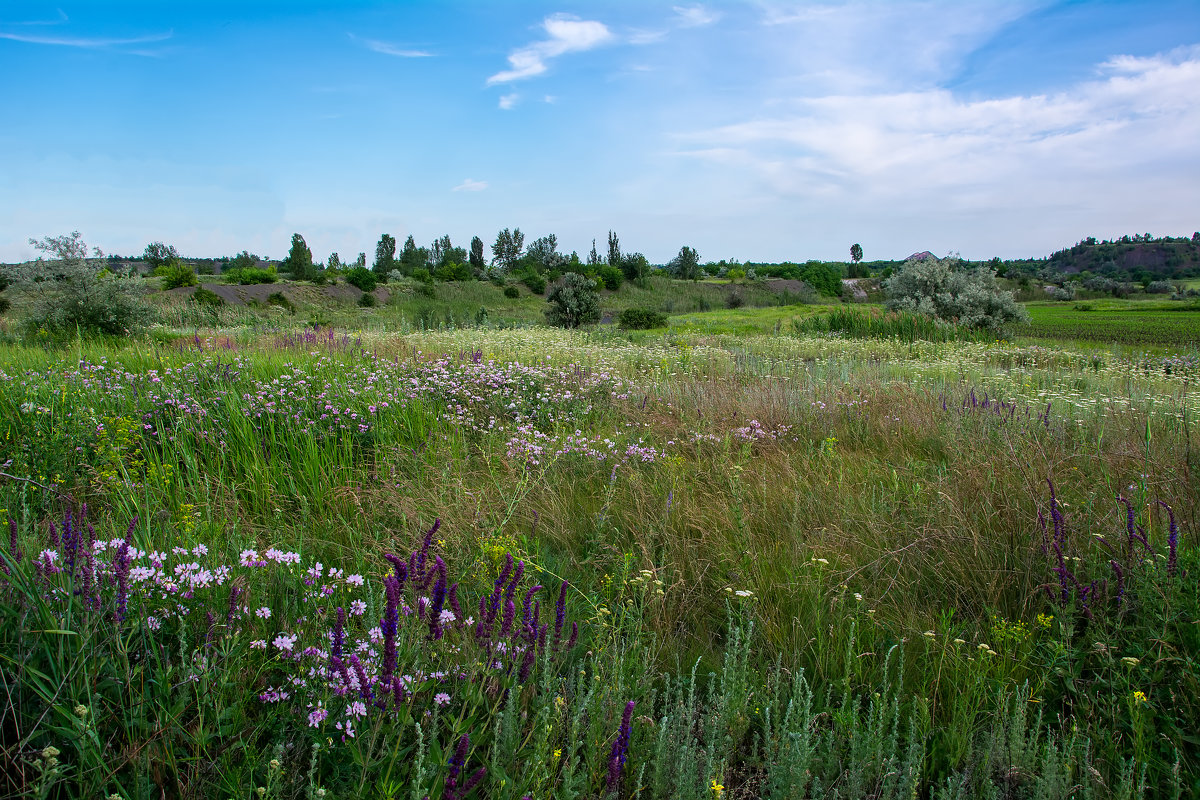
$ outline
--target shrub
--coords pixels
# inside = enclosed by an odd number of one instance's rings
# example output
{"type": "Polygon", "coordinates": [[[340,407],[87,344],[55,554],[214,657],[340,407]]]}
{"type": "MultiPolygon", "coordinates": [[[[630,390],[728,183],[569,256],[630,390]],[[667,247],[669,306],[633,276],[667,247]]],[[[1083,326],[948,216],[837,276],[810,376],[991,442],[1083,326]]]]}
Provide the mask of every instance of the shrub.
{"type": "Polygon", "coordinates": [[[174,260],[156,269],[155,274],[160,275],[162,279],[162,286],[164,290],[170,290],[175,288],[196,286],[198,282],[196,274],[193,267],[179,260],[174,260]]]}
{"type": "Polygon", "coordinates": [[[619,289],[624,279],[624,273],[617,267],[605,264],[598,266],[596,271],[600,281],[607,290],[611,291],[615,291],[619,289]]]}
{"type": "Polygon", "coordinates": [[[367,293],[374,291],[378,284],[378,278],[374,272],[367,268],[362,266],[358,266],[351,269],[347,272],[345,278],[347,283],[357,288],[361,291],[367,293]]]}
{"type": "Polygon", "coordinates": [[[800,274],[800,278],[817,290],[820,294],[830,297],[839,297],[842,291],[841,274],[827,264],[813,261],[806,264],[800,274]]]}
{"type": "Polygon", "coordinates": [[[296,306],[281,292],[274,292],[268,296],[267,301],[268,305],[274,306],[282,308],[292,314],[296,313],[296,306]]]}
{"type": "Polygon", "coordinates": [[[119,335],[135,331],[148,325],[155,317],[155,310],[144,300],[144,288],[139,278],[114,276],[100,277],[104,270],[103,254],[96,249],[92,258],[87,258],[87,247],[78,231],[68,235],[29,241],[34,247],[53,256],[52,260],[39,259],[16,267],[11,274],[14,283],[30,300],[29,325],[36,330],[41,329],[52,335],[73,334],[77,332],[119,335]]]}
{"type": "Polygon", "coordinates": [[[436,291],[433,282],[422,282],[417,285],[416,289],[416,293],[420,296],[431,299],[436,297],[436,291]]]}
{"type": "Polygon", "coordinates": [[[427,284],[432,283],[433,277],[427,268],[416,268],[411,275],[412,279],[420,283],[427,284]]]}
{"type": "Polygon", "coordinates": [[[535,272],[530,271],[521,278],[521,282],[533,293],[537,295],[545,294],[546,288],[546,283],[545,279],[535,272]]]}
{"type": "Polygon", "coordinates": [[[1168,294],[1172,292],[1174,288],[1169,280],[1157,280],[1151,282],[1146,286],[1145,291],[1152,294],[1168,294]]]}
{"type": "Polygon", "coordinates": [[[545,313],[547,323],[553,326],[568,328],[575,328],[581,325],[598,322],[600,318],[599,300],[595,282],[575,273],[567,273],[552,286],[548,298],[548,307],[545,313]]]}
{"type": "Polygon", "coordinates": [[[519,289],[515,286],[509,286],[504,287],[503,293],[505,297],[511,299],[515,299],[519,297],[520,293],[519,289]]]}
{"type": "Polygon", "coordinates": [[[277,278],[276,270],[272,265],[266,268],[250,267],[235,267],[227,270],[222,274],[227,283],[244,285],[267,284],[274,283],[277,278]]]}
{"type": "Polygon", "coordinates": [[[906,261],[884,284],[888,296],[887,307],[891,310],[918,313],[969,327],[997,330],[1009,323],[1028,320],[1028,314],[1016,301],[1012,293],[998,288],[994,271],[984,265],[968,270],[957,257],[906,261]]]}
{"type": "Polygon", "coordinates": [[[210,290],[201,286],[196,289],[189,299],[190,301],[201,305],[214,307],[219,306],[223,306],[225,302],[224,298],[210,290]]]}
{"type": "Polygon", "coordinates": [[[725,297],[725,304],[728,309],[736,309],[742,307],[745,301],[740,291],[732,291],[725,297]]]}
{"type": "Polygon", "coordinates": [[[11,303],[7,298],[0,296],[0,314],[3,314],[9,311],[11,307],[11,303]]]}
{"type": "Polygon", "coordinates": [[[618,318],[618,324],[622,329],[641,330],[663,327],[668,323],[666,314],[652,309],[642,308],[628,308],[621,312],[618,318]]]}
{"type": "Polygon", "coordinates": [[[377,304],[377,300],[374,294],[365,291],[358,300],[358,306],[366,308],[375,307],[377,304]]]}

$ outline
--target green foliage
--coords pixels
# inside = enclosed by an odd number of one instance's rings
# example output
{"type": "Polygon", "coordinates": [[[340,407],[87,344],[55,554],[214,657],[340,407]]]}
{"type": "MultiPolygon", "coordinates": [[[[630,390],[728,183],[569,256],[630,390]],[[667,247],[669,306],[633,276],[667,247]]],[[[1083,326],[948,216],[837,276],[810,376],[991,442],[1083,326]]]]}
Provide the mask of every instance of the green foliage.
{"type": "Polygon", "coordinates": [[[160,275],[162,279],[162,286],[165,291],[181,287],[197,286],[198,279],[193,267],[177,259],[175,259],[159,267],[155,274],[160,275]]]}
{"type": "Polygon", "coordinates": [[[699,261],[699,255],[696,250],[688,246],[683,246],[679,252],[668,264],[668,271],[677,278],[695,281],[699,279],[700,268],[699,261]]]}
{"type": "Polygon", "coordinates": [[[475,276],[471,267],[467,264],[449,261],[437,269],[434,273],[436,279],[444,282],[465,281],[473,280],[475,276]]]}
{"type": "Polygon", "coordinates": [[[949,341],[991,341],[994,337],[990,332],[956,325],[923,315],[904,311],[882,313],[877,309],[859,309],[839,307],[827,313],[816,315],[793,321],[793,331],[798,334],[834,334],[855,338],[865,338],[898,339],[905,342],[926,341],[942,342],[949,341]]]}
{"type": "Polygon", "coordinates": [[[275,283],[278,277],[274,265],[265,268],[251,267],[234,267],[226,270],[221,274],[226,283],[244,285],[267,284],[275,283]]]}
{"type": "MultiPolygon", "coordinates": [[[[394,237],[384,232],[377,244],[373,271],[380,282],[386,281],[388,274],[396,268],[396,241],[394,237]]],[[[408,240],[411,241],[411,235],[408,240]]]]}
{"type": "Polygon", "coordinates": [[[612,291],[617,291],[620,287],[624,279],[624,274],[619,267],[613,266],[610,264],[601,264],[596,267],[596,274],[605,289],[612,291]]]}
{"type": "Polygon", "coordinates": [[[493,264],[498,264],[503,270],[510,271],[514,269],[521,257],[524,245],[524,235],[519,228],[511,229],[506,228],[498,233],[496,240],[492,246],[493,264]]]}
{"type": "Polygon", "coordinates": [[[883,284],[888,296],[888,309],[926,315],[963,326],[997,331],[1009,323],[1026,321],[1029,315],[1015,300],[1011,292],[1001,290],[997,284],[995,274],[985,266],[966,268],[956,256],[942,259],[909,260],[883,284]]]}
{"type": "Polygon", "coordinates": [[[144,249],[143,260],[146,264],[150,273],[155,275],[157,269],[179,259],[179,255],[174,247],[160,242],[152,242],[144,249]]]}
{"type": "Polygon", "coordinates": [[[267,301],[268,305],[281,308],[291,314],[296,314],[296,308],[292,301],[285,296],[282,292],[273,292],[268,296],[267,301]]]}
{"type": "Polygon", "coordinates": [[[202,306],[217,307],[225,305],[225,299],[213,291],[201,286],[194,291],[189,298],[190,302],[198,304],[202,306]]]}
{"type": "Polygon", "coordinates": [[[530,271],[520,277],[520,282],[524,284],[533,294],[540,295],[545,293],[547,284],[545,278],[536,272],[530,271]]]}
{"type": "Polygon", "coordinates": [[[295,233],[292,238],[290,251],[287,257],[281,265],[283,270],[290,273],[295,280],[311,280],[315,277],[316,271],[313,260],[312,254],[301,234],[295,233]]]}
{"type": "Polygon", "coordinates": [[[257,268],[260,261],[259,257],[246,251],[243,251],[231,259],[229,259],[223,270],[222,274],[226,274],[231,270],[242,270],[246,269],[257,268]]]}
{"type": "Polygon", "coordinates": [[[377,276],[373,271],[361,266],[353,268],[346,272],[345,279],[347,283],[357,288],[361,291],[367,293],[373,292],[378,284],[378,280],[377,276]]]}
{"type": "Polygon", "coordinates": [[[665,327],[667,323],[667,315],[659,311],[647,308],[627,308],[621,312],[618,318],[618,324],[622,329],[640,330],[665,327]]]}
{"type": "Polygon", "coordinates": [[[823,295],[829,297],[840,297],[842,291],[841,274],[827,263],[813,261],[805,264],[800,272],[799,277],[823,295]]]}
{"type": "Polygon", "coordinates": [[[370,292],[364,292],[357,301],[358,306],[368,308],[376,307],[377,301],[375,295],[370,292]]]}
{"type": "Polygon", "coordinates": [[[326,263],[326,271],[336,271],[341,269],[343,265],[339,255],[335,250],[329,256],[326,263]]]}
{"type": "Polygon", "coordinates": [[[520,296],[520,291],[515,285],[504,286],[503,293],[506,298],[515,299],[520,296]]]}
{"type": "Polygon", "coordinates": [[[469,255],[469,265],[477,277],[484,277],[487,271],[487,267],[484,255],[484,243],[480,237],[474,236],[471,241],[469,255]]]}
{"type": "Polygon", "coordinates": [[[863,259],[863,250],[861,244],[856,243],[851,246],[850,250],[851,260],[856,264],[863,259]]]}
{"type": "Polygon", "coordinates": [[[598,322],[600,318],[599,298],[594,281],[576,273],[566,273],[551,287],[547,299],[548,307],[545,313],[547,323],[555,327],[574,328],[598,322]]]}
{"type": "Polygon", "coordinates": [[[155,320],[156,312],[144,299],[144,290],[138,278],[107,275],[102,253],[97,249],[90,259],[80,233],[76,231],[69,235],[29,241],[35,248],[51,256],[50,260],[40,257],[37,261],[17,266],[10,273],[16,290],[27,298],[28,316],[26,322],[32,331],[42,331],[57,337],[74,335],[77,331],[84,334],[122,335],[138,331],[155,320]]]}
{"type": "Polygon", "coordinates": [[[620,267],[626,279],[642,286],[650,272],[650,265],[647,259],[643,254],[635,252],[636,253],[627,254],[621,259],[620,267]]]}

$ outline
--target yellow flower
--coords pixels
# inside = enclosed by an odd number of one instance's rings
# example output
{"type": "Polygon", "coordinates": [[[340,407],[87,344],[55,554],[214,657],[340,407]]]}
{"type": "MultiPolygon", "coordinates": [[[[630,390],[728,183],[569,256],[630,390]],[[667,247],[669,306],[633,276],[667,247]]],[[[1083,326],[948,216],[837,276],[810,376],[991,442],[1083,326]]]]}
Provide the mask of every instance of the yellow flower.
{"type": "Polygon", "coordinates": [[[715,796],[719,798],[723,792],[725,787],[721,784],[719,784],[715,778],[711,782],[711,788],[715,795],[715,796]]]}
{"type": "Polygon", "coordinates": [[[559,749],[555,749],[553,753],[553,757],[556,759],[560,758],[562,752],[560,747],[559,749]]]}
{"type": "Polygon", "coordinates": [[[1143,692],[1139,690],[1132,693],[1132,699],[1136,702],[1144,703],[1148,704],[1148,699],[1147,695],[1143,692]]]}

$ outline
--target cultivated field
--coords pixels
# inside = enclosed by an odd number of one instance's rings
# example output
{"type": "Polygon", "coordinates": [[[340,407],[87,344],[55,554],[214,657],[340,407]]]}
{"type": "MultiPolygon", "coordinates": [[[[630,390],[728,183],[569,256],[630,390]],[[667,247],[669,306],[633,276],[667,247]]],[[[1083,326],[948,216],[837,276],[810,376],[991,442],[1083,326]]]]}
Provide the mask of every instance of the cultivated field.
{"type": "MultiPolygon", "coordinates": [[[[692,312],[665,331],[634,334],[470,327],[387,330],[233,327],[52,349],[10,344],[0,349],[0,517],[14,523],[0,578],[0,737],[8,763],[3,792],[58,797],[736,798],[1181,797],[1200,790],[1200,602],[1197,591],[1197,351],[1175,347],[1138,351],[1007,342],[928,342],[798,333],[815,309],[692,312]]],[[[1060,305],[1033,312],[1038,334],[1061,336],[1060,305]]],[[[1189,342],[1168,325],[1148,340],[1166,346],[1189,342]]]]}

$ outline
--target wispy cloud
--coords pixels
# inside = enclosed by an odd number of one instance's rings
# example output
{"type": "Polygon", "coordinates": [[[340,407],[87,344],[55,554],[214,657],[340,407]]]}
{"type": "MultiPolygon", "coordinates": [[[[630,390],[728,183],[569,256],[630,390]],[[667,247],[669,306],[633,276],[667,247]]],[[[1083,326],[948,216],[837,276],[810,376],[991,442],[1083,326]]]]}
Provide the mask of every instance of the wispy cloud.
{"type": "Polygon", "coordinates": [[[488,86],[534,77],[548,71],[547,61],[567,53],[585,51],[611,41],[614,37],[606,25],[598,21],[586,20],[567,14],[555,14],[546,18],[542,25],[547,34],[548,38],[515,50],[507,57],[511,68],[488,77],[488,86]]]}
{"type": "Polygon", "coordinates": [[[366,48],[375,52],[396,57],[407,58],[421,58],[432,57],[433,53],[426,51],[406,48],[389,42],[359,37],[352,33],[348,33],[349,38],[360,43],[366,48]]]}
{"type": "Polygon", "coordinates": [[[460,184],[452,188],[451,191],[456,192],[478,192],[486,190],[489,185],[486,181],[478,181],[467,178],[460,184]]]}
{"type": "Polygon", "coordinates": [[[511,94],[502,95],[499,99],[498,105],[501,110],[510,110],[516,105],[520,97],[519,93],[509,93],[511,94]]]}
{"type": "Polygon", "coordinates": [[[173,37],[173,31],[168,31],[164,33],[122,39],[114,38],[90,38],[59,36],[43,36],[0,32],[0,38],[24,43],[94,49],[98,49],[151,43],[164,41],[173,37]]]}
{"type": "Polygon", "coordinates": [[[710,10],[700,4],[692,6],[674,6],[673,9],[678,16],[678,23],[684,27],[699,27],[711,24],[720,19],[721,14],[710,10]]]}
{"type": "Polygon", "coordinates": [[[69,17],[61,8],[57,8],[56,12],[58,16],[56,18],[47,20],[34,20],[6,23],[11,25],[26,26],[36,26],[59,25],[69,22],[69,17]]]}

